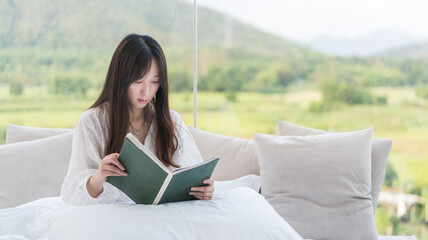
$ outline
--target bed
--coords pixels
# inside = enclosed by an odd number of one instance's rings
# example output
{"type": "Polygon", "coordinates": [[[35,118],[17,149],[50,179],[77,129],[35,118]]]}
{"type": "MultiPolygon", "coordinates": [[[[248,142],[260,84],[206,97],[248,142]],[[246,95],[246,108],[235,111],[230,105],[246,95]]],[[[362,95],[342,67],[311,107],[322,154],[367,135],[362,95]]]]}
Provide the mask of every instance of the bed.
{"type": "Polygon", "coordinates": [[[59,196],[62,181],[67,171],[73,133],[73,129],[58,129],[27,127],[9,124],[5,144],[0,146],[0,239],[224,239],[371,239],[394,240],[416,239],[416,236],[378,236],[374,224],[375,207],[384,175],[384,170],[391,146],[388,140],[372,140],[372,133],[370,129],[348,133],[328,133],[283,122],[278,122],[278,136],[256,134],[254,140],[242,139],[212,133],[188,127],[204,159],[219,155],[221,159],[213,175],[216,191],[212,201],[193,201],[165,204],[156,206],[148,205],[103,204],[75,207],[64,204],[59,196]],[[373,159],[384,159],[374,164],[373,159]],[[342,163],[344,158],[351,162],[342,163]],[[329,178],[333,174],[340,177],[329,178]],[[336,157],[322,158],[331,155],[336,157]]]}

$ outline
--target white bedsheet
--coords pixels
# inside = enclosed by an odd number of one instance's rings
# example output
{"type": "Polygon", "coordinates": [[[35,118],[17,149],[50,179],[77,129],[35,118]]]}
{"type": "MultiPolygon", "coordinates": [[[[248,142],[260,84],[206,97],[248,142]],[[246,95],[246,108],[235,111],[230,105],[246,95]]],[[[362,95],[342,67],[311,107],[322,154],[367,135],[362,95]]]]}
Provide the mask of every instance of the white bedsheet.
{"type": "MultiPolygon", "coordinates": [[[[145,205],[136,205],[104,204],[81,207],[72,207],[63,203],[60,197],[43,198],[14,208],[0,210],[0,240],[6,240],[83,239],[196,239],[302,239],[273,209],[261,195],[256,193],[260,186],[260,179],[256,176],[249,175],[232,181],[215,182],[216,194],[212,201],[194,201],[166,204],[157,206],[145,205]]],[[[379,236],[379,240],[416,240],[416,236],[379,236]]]]}
{"type": "Polygon", "coordinates": [[[44,198],[12,208],[9,208],[0,210],[0,240],[35,239],[44,239],[40,237],[36,237],[34,232],[31,231],[30,227],[34,224],[36,220],[62,210],[69,209],[70,207],[63,203],[60,197],[52,197],[48,198],[44,198]]]}
{"type": "Polygon", "coordinates": [[[13,208],[0,210],[0,239],[14,240],[19,239],[109,239],[243,239],[296,239],[303,240],[274,210],[270,204],[258,193],[247,187],[241,187],[230,189],[232,184],[217,184],[218,191],[211,201],[191,201],[165,204],[156,206],[146,205],[102,204],[79,207],[72,207],[65,205],[59,197],[41,199],[13,208]]]}

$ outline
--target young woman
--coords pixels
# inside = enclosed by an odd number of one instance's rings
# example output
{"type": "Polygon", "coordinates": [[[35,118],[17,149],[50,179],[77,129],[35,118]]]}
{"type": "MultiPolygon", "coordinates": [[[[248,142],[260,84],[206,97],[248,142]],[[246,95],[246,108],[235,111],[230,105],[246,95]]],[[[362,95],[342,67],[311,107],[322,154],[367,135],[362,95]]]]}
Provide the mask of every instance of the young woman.
{"type": "MultiPolygon", "coordinates": [[[[178,113],[169,109],[168,96],[168,81],[166,60],[162,48],[153,38],[144,35],[130,34],[121,41],[114,53],[107,74],[104,86],[100,95],[93,105],[82,114],[74,131],[71,159],[70,165],[61,190],[61,197],[67,203],[74,205],[84,205],[96,203],[134,203],[127,196],[106,181],[109,176],[127,176],[126,170],[118,158],[126,133],[131,132],[161,160],[163,164],[172,170],[176,168],[190,166],[201,162],[202,158],[186,126],[178,113]]],[[[199,199],[208,200],[212,198],[214,190],[213,179],[207,179],[203,181],[208,186],[200,187],[193,187],[189,193],[199,199]]]]}

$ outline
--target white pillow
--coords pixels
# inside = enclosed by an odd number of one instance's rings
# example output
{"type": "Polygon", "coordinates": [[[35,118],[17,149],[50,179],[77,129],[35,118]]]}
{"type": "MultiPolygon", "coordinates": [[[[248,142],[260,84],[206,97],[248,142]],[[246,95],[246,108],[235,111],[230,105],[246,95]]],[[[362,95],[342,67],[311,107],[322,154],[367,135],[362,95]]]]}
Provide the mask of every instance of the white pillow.
{"type": "Polygon", "coordinates": [[[213,157],[221,157],[212,176],[216,180],[232,180],[248,174],[254,174],[259,175],[259,166],[254,141],[245,139],[236,138],[218,134],[212,133],[191,127],[187,127],[194,139],[197,146],[204,160],[210,159],[213,157]]]}
{"type": "Polygon", "coordinates": [[[243,187],[227,191],[209,201],[200,200],[154,205],[101,204],[76,207],[57,212],[35,222],[31,228],[38,231],[48,239],[73,239],[86,240],[101,239],[105,240],[114,239],[160,239],[164,240],[175,239],[274,239],[303,240],[275,211],[269,203],[259,194],[248,188],[243,187]]]}
{"type": "Polygon", "coordinates": [[[259,192],[260,190],[261,184],[261,180],[260,176],[252,174],[248,175],[246,175],[236,179],[223,181],[215,181],[214,184],[215,189],[214,194],[216,195],[220,194],[225,191],[235,188],[242,187],[247,187],[254,190],[254,191],[259,192]]]}
{"type": "MultiPolygon", "coordinates": [[[[371,190],[373,209],[373,214],[375,214],[377,203],[381,189],[385,176],[385,171],[389,155],[392,145],[392,141],[388,139],[372,139],[371,162],[371,180],[372,178],[371,190]]],[[[278,135],[285,136],[302,136],[324,134],[328,134],[329,132],[319,130],[296,125],[283,121],[278,121],[277,129],[278,135]]]]}
{"type": "Polygon", "coordinates": [[[29,127],[25,126],[16,125],[12,124],[8,124],[8,127],[6,133],[6,139],[5,143],[8,144],[24,141],[28,141],[49,137],[59,135],[65,133],[71,132],[74,130],[72,129],[50,128],[29,127]]]}
{"type": "Polygon", "coordinates": [[[0,145],[0,209],[16,206],[39,198],[53,196],[59,196],[62,182],[66,174],[71,153],[72,138],[73,134],[71,132],[60,135],[32,141],[27,141],[4,145],[0,145]]]}
{"type": "Polygon", "coordinates": [[[418,240],[415,235],[411,235],[413,236],[380,236],[379,235],[378,240],[418,240]]]}
{"type": "Polygon", "coordinates": [[[274,136],[262,134],[255,134],[255,140],[260,166],[260,174],[262,183],[261,192],[277,211],[303,238],[316,239],[342,240],[377,239],[377,233],[372,204],[371,192],[371,146],[373,130],[369,129],[363,131],[306,136],[274,136]]]}

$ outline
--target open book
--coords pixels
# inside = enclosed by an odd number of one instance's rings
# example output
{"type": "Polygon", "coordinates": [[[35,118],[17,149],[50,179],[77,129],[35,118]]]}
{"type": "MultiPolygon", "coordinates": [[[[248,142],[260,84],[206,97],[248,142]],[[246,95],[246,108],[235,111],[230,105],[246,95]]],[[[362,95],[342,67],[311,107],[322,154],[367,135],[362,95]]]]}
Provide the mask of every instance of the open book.
{"type": "Polygon", "coordinates": [[[204,186],[203,180],[210,178],[219,158],[215,158],[190,167],[176,169],[174,172],[170,170],[146,147],[130,132],[126,136],[120,153],[119,160],[124,166],[128,176],[112,176],[108,177],[107,181],[118,188],[134,201],[138,204],[159,204],[169,202],[192,200],[197,199],[189,193],[191,187],[200,186],[204,186]]]}

